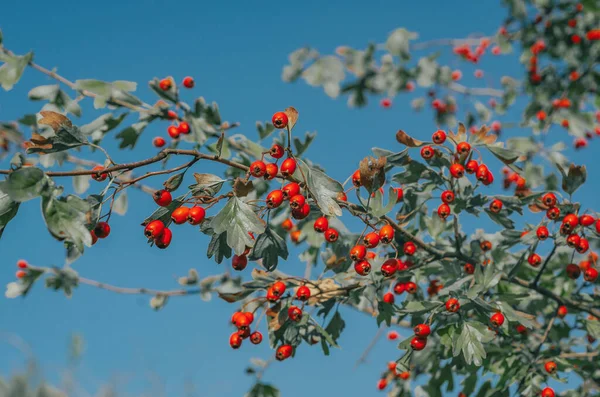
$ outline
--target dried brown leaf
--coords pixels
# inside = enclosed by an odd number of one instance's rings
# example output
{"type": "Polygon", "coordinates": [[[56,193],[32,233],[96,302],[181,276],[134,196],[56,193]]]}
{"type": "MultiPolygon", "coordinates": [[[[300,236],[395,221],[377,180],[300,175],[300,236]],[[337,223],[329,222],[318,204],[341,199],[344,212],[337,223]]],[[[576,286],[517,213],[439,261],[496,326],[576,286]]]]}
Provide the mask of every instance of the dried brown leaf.
{"type": "Polygon", "coordinates": [[[233,190],[234,194],[238,197],[244,197],[248,195],[253,189],[253,182],[249,180],[244,179],[237,177],[233,185],[233,190]]]}
{"type": "Polygon", "coordinates": [[[466,128],[464,124],[463,123],[459,123],[458,130],[456,134],[455,134],[450,130],[447,135],[448,135],[449,140],[450,139],[456,144],[463,142],[467,140],[466,128]]]}
{"type": "Polygon", "coordinates": [[[385,182],[385,172],[384,168],[387,163],[387,157],[380,157],[376,159],[372,157],[366,157],[359,163],[360,176],[361,184],[371,193],[381,187],[385,182]]]}
{"type": "Polygon", "coordinates": [[[396,134],[396,138],[398,142],[405,145],[409,147],[418,147],[422,146],[426,144],[427,143],[413,138],[403,131],[399,130],[396,134]]]}
{"type": "Polygon", "coordinates": [[[56,133],[59,130],[61,126],[72,127],[71,121],[65,116],[59,113],[51,111],[41,111],[42,118],[38,122],[38,124],[50,126],[56,133]]]}
{"type": "Polygon", "coordinates": [[[298,111],[293,107],[289,107],[284,110],[284,112],[288,118],[288,127],[291,131],[293,129],[298,119],[298,111]]]}
{"type": "Polygon", "coordinates": [[[472,136],[474,137],[473,142],[476,143],[486,144],[489,145],[495,143],[498,137],[499,136],[494,133],[488,133],[491,131],[490,127],[484,125],[472,136]]]}

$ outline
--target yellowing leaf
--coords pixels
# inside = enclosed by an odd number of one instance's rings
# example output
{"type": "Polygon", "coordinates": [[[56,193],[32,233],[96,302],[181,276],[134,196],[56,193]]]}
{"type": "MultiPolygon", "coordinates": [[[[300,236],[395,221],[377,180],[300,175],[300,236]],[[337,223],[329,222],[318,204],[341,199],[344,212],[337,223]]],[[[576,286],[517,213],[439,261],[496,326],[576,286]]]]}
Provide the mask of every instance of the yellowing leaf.
{"type": "Polygon", "coordinates": [[[424,142],[413,138],[403,131],[399,130],[396,134],[396,138],[398,142],[405,145],[409,147],[418,147],[422,146],[426,143],[424,142]]]}

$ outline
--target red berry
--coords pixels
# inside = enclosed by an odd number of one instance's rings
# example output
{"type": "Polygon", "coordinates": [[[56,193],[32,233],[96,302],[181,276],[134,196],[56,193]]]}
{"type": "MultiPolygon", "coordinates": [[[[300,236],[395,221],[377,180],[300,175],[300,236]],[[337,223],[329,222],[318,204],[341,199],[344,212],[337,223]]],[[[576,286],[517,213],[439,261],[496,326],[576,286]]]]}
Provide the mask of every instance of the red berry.
{"type": "Polygon", "coordinates": [[[547,373],[552,374],[553,374],[557,371],[557,367],[556,363],[552,361],[549,361],[545,363],[544,367],[547,373]]]}
{"type": "Polygon", "coordinates": [[[311,293],[310,289],[306,286],[300,286],[297,290],[296,295],[297,299],[301,300],[302,301],[306,301],[310,298],[311,294],[311,293]]]}
{"type": "Polygon", "coordinates": [[[584,271],[584,279],[589,282],[593,282],[592,283],[596,281],[598,277],[598,271],[594,268],[591,267],[584,271]]]}
{"type": "Polygon", "coordinates": [[[352,260],[356,262],[364,259],[367,251],[365,246],[363,245],[355,245],[350,251],[349,255],[352,260]]]}
{"type": "MultiPolygon", "coordinates": [[[[91,177],[95,180],[101,182],[107,179],[108,175],[108,173],[101,173],[97,174],[92,174],[91,177]]],[[[91,170],[94,171],[101,171],[105,168],[102,166],[96,166],[91,170]]]]}
{"type": "Polygon", "coordinates": [[[170,245],[172,238],[172,233],[170,229],[165,227],[162,234],[157,237],[155,237],[154,241],[156,245],[159,249],[165,249],[170,245]]]}
{"type": "Polygon", "coordinates": [[[536,113],[537,120],[538,119],[540,121],[544,121],[546,119],[547,115],[545,111],[541,110],[536,113]]]}
{"type": "Polygon", "coordinates": [[[410,378],[410,372],[406,371],[403,372],[398,375],[402,380],[406,380],[410,378]]]}
{"type": "Polygon", "coordinates": [[[501,327],[505,320],[505,318],[503,314],[499,312],[497,312],[491,316],[490,321],[494,327],[501,327]]]}
{"type": "Polygon", "coordinates": [[[547,239],[549,236],[549,232],[546,226],[539,226],[536,232],[538,239],[542,241],[547,239]]]}
{"type": "Polygon", "coordinates": [[[394,274],[398,269],[398,263],[397,259],[391,258],[389,259],[388,259],[382,264],[381,268],[381,272],[384,277],[390,277],[394,275],[394,274]]]}
{"type": "Polygon", "coordinates": [[[283,192],[280,190],[274,190],[267,195],[266,199],[266,203],[267,207],[271,209],[279,207],[283,202],[284,201],[283,192]]]}
{"type": "Polygon", "coordinates": [[[582,254],[588,251],[589,247],[589,241],[585,238],[581,238],[577,246],[576,245],[576,250],[581,254],[582,254]]]}
{"type": "Polygon", "coordinates": [[[568,277],[572,279],[576,279],[580,276],[581,272],[581,269],[575,264],[568,264],[565,269],[566,272],[568,277]]]}
{"type": "Polygon", "coordinates": [[[92,240],[92,245],[96,244],[96,243],[98,240],[98,238],[95,233],[94,230],[91,230],[90,233],[92,240]]]}
{"type": "Polygon", "coordinates": [[[251,343],[256,345],[261,343],[262,341],[263,336],[262,335],[259,331],[255,331],[250,335],[250,339],[251,343]]]}
{"type": "Polygon", "coordinates": [[[21,269],[24,269],[28,268],[28,264],[27,261],[23,260],[18,260],[17,263],[17,267],[21,269]]]}
{"type": "Polygon", "coordinates": [[[190,89],[194,87],[195,83],[193,78],[188,76],[184,78],[182,83],[185,88],[189,88],[190,89]]]}
{"type": "Polygon", "coordinates": [[[360,170],[356,170],[353,174],[351,180],[352,178],[352,182],[355,187],[359,187],[362,185],[361,181],[361,177],[360,170]]]}
{"type": "Polygon", "coordinates": [[[289,231],[294,228],[293,222],[289,219],[287,219],[282,222],[281,226],[284,230],[289,231]]]}
{"type": "Polygon", "coordinates": [[[286,158],[288,159],[284,160],[281,166],[281,172],[284,177],[286,177],[294,174],[295,171],[297,166],[296,161],[292,158],[286,158]]]}
{"type": "Polygon", "coordinates": [[[186,222],[187,221],[190,209],[187,207],[182,206],[174,210],[171,216],[172,221],[176,224],[182,224],[186,222]]]}
{"type": "Polygon", "coordinates": [[[276,112],[272,117],[272,123],[275,128],[280,129],[286,128],[288,125],[288,117],[286,113],[284,112],[276,112]]]}
{"type": "Polygon", "coordinates": [[[306,218],[310,213],[310,206],[308,203],[304,203],[304,204],[301,208],[297,208],[292,210],[292,215],[295,219],[300,220],[306,218]]]}
{"type": "Polygon", "coordinates": [[[172,86],[172,82],[170,78],[165,78],[161,80],[160,79],[159,85],[160,89],[161,89],[164,91],[168,91],[172,86]]]}
{"type": "Polygon", "coordinates": [[[492,249],[492,243],[489,241],[485,240],[480,242],[480,247],[482,251],[486,252],[492,249]]]}
{"type": "Polygon", "coordinates": [[[276,281],[271,287],[272,291],[278,296],[281,297],[284,293],[286,289],[286,287],[284,283],[280,281],[276,281]]]}
{"type": "Polygon", "coordinates": [[[168,110],[167,115],[167,119],[172,120],[174,120],[178,118],[178,116],[176,112],[171,110],[168,110]]]}
{"type": "Polygon", "coordinates": [[[306,201],[305,196],[301,194],[297,194],[289,199],[289,204],[292,209],[299,209],[303,207],[305,205],[306,201]]]}
{"type": "Polygon", "coordinates": [[[394,188],[394,190],[397,195],[397,202],[402,201],[403,197],[403,189],[401,188],[394,188]]]}
{"type": "Polygon", "coordinates": [[[288,316],[291,321],[298,322],[302,319],[302,310],[296,306],[290,306],[288,310],[288,316]]]}
{"type": "Polygon", "coordinates": [[[443,203],[438,207],[437,212],[438,216],[442,219],[444,220],[450,215],[451,211],[449,206],[448,205],[448,204],[443,203]]]}
{"type": "Polygon", "coordinates": [[[419,351],[424,349],[427,343],[427,339],[423,337],[414,337],[411,341],[411,348],[414,350],[419,351]]]}
{"type": "Polygon", "coordinates": [[[179,133],[182,134],[189,134],[190,132],[190,127],[189,123],[183,121],[179,124],[178,129],[179,133]]]}
{"type": "Polygon", "coordinates": [[[547,387],[543,389],[541,393],[541,397],[555,397],[555,393],[553,389],[549,387],[547,387]]]}
{"type": "Polygon", "coordinates": [[[166,142],[164,138],[160,137],[155,137],[153,140],[153,145],[158,148],[165,146],[166,142]]]}
{"type": "Polygon", "coordinates": [[[383,297],[383,302],[390,304],[394,304],[395,298],[393,294],[389,292],[387,293],[385,293],[383,297]]]}
{"type": "Polygon", "coordinates": [[[389,98],[384,98],[380,101],[380,105],[384,108],[388,108],[391,107],[392,103],[391,99],[389,98]]]}
{"type": "Polygon", "coordinates": [[[552,193],[547,193],[542,196],[542,202],[548,207],[555,207],[557,203],[557,199],[555,195],[552,193]]]}
{"type": "Polygon", "coordinates": [[[580,238],[579,235],[575,234],[571,234],[573,235],[568,236],[566,240],[567,244],[568,245],[573,248],[577,247],[578,246],[580,242],[580,238]]]}
{"type": "Polygon", "coordinates": [[[476,173],[479,166],[478,162],[474,160],[469,160],[471,161],[468,161],[465,167],[465,171],[470,174],[476,173]]]}
{"type": "Polygon", "coordinates": [[[457,146],[457,153],[462,154],[462,155],[467,154],[470,152],[471,148],[470,144],[467,142],[460,142],[457,146]]]}
{"type": "Polygon", "coordinates": [[[277,349],[276,354],[276,358],[278,361],[282,361],[290,357],[293,353],[293,347],[290,345],[282,345],[277,349]]]}
{"type": "Polygon", "coordinates": [[[413,256],[416,251],[416,247],[414,243],[409,241],[409,242],[404,243],[403,247],[403,251],[406,255],[413,256]]]}
{"type": "Polygon", "coordinates": [[[266,172],[266,166],[264,162],[260,160],[257,160],[251,164],[249,170],[252,176],[259,178],[264,176],[266,172]]]}
{"type": "Polygon", "coordinates": [[[464,168],[461,164],[452,164],[450,168],[450,173],[452,176],[453,177],[458,179],[464,176],[465,169],[464,168]]]}
{"type": "Polygon", "coordinates": [[[527,328],[521,324],[520,324],[516,326],[516,330],[519,334],[523,334],[522,335],[527,333],[527,328]]]}
{"type": "Polygon", "coordinates": [[[453,202],[455,198],[455,195],[453,191],[449,190],[445,190],[441,195],[441,199],[443,203],[449,204],[453,202]]]}
{"type": "Polygon", "coordinates": [[[238,349],[241,345],[243,340],[242,338],[243,337],[239,335],[238,332],[233,332],[235,333],[231,334],[229,342],[231,347],[234,349],[238,349]]]}
{"type": "Polygon", "coordinates": [[[557,220],[560,215],[560,210],[558,207],[554,207],[549,209],[548,209],[546,213],[547,218],[551,220],[557,220]]]}
{"type": "Polygon", "coordinates": [[[475,269],[474,265],[470,263],[466,263],[463,268],[465,272],[465,273],[470,274],[474,274],[475,269]]]}
{"type": "Polygon", "coordinates": [[[232,259],[232,268],[237,271],[241,271],[244,270],[247,265],[248,261],[247,256],[245,255],[234,255],[232,259]]]}
{"type": "Polygon", "coordinates": [[[390,225],[384,225],[379,231],[379,235],[380,241],[384,244],[388,244],[393,241],[395,232],[394,231],[393,227],[390,225]]]}
{"type": "Polygon", "coordinates": [[[193,225],[197,225],[201,223],[204,220],[205,216],[205,209],[202,207],[195,206],[190,209],[188,215],[187,219],[189,223],[193,225]]]}
{"type": "Polygon", "coordinates": [[[427,160],[432,158],[433,157],[435,153],[434,149],[430,146],[425,146],[421,149],[420,153],[423,158],[427,160]]]}
{"type": "Polygon", "coordinates": [[[280,145],[278,144],[274,144],[271,148],[269,152],[272,157],[276,159],[279,159],[283,157],[284,153],[284,148],[280,145]]]}
{"type": "Polygon", "coordinates": [[[501,200],[495,199],[490,204],[490,211],[494,213],[497,213],[501,211],[503,206],[503,204],[501,200]]]}
{"type": "Polygon", "coordinates": [[[459,70],[455,70],[451,72],[451,77],[453,81],[457,81],[461,79],[462,75],[462,72],[459,70]]]}
{"type": "Polygon", "coordinates": [[[300,187],[298,183],[294,182],[293,182],[286,185],[282,188],[282,191],[284,195],[284,199],[288,200],[289,199],[299,194],[300,192],[300,187]]]}
{"type": "Polygon", "coordinates": [[[557,315],[559,318],[563,318],[568,314],[568,310],[567,310],[566,306],[562,305],[564,306],[560,306],[557,311],[557,315]]]}
{"type": "Polygon", "coordinates": [[[408,282],[405,284],[406,290],[406,292],[410,294],[414,294],[418,290],[418,286],[413,282],[408,282]]]}
{"type": "Polygon", "coordinates": [[[394,293],[399,295],[405,292],[406,290],[406,284],[401,282],[399,282],[394,285],[394,293]]]}
{"type": "Polygon", "coordinates": [[[97,237],[102,239],[108,237],[110,233],[111,229],[108,223],[106,222],[98,222],[94,228],[94,232],[97,237]]]}
{"type": "Polygon", "coordinates": [[[489,169],[488,168],[485,164],[480,164],[476,172],[476,178],[480,181],[485,181],[487,178],[489,173],[489,169]]]}
{"type": "Polygon", "coordinates": [[[314,226],[314,230],[318,233],[322,233],[326,230],[327,230],[329,226],[328,219],[325,217],[319,217],[314,223],[313,228],[314,226]]]}
{"type": "Polygon", "coordinates": [[[446,139],[446,133],[442,130],[437,130],[432,136],[432,141],[437,144],[439,145],[444,143],[446,139]]]}
{"type": "Polygon", "coordinates": [[[17,271],[15,275],[16,275],[16,278],[20,279],[25,277],[28,274],[24,271],[22,270],[18,270],[20,271],[17,271]]]}
{"type": "Polygon", "coordinates": [[[361,260],[363,261],[356,262],[354,266],[356,273],[362,276],[365,276],[369,274],[371,270],[371,266],[369,262],[365,260],[361,260]]]}
{"type": "Polygon", "coordinates": [[[537,254],[535,253],[531,253],[528,258],[528,262],[531,266],[536,267],[540,265],[542,261],[541,257],[537,254]]]}
{"type": "Polygon", "coordinates": [[[338,240],[339,234],[337,230],[333,228],[330,228],[325,231],[324,236],[326,240],[327,241],[331,243],[332,243],[338,240]]]}
{"type": "Polygon", "coordinates": [[[378,233],[375,232],[371,232],[364,236],[364,245],[368,248],[375,248],[379,244],[380,238],[378,233]]]}
{"type": "Polygon", "coordinates": [[[159,190],[155,192],[154,191],[153,197],[156,204],[162,207],[165,207],[170,205],[172,201],[172,197],[170,192],[166,190],[159,190]]]}
{"type": "Polygon", "coordinates": [[[579,224],[580,224],[585,227],[592,226],[590,225],[594,224],[595,220],[591,215],[585,214],[579,217],[579,224]]]}
{"type": "Polygon", "coordinates": [[[431,334],[431,330],[429,325],[425,324],[420,324],[414,327],[414,332],[415,336],[420,337],[426,337],[430,335],[431,334]]]}
{"type": "Polygon", "coordinates": [[[447,311],[450,312],[454,313],[458,311],[460,307],[460,304],[457,298],[451,298],[446,301],[445,306],[447,311]]]}
{"type": "Polygon", "coordinates": [[[477,78],[482,78],[484,73],[482,70],[478,69],[476,71],[475,69],[474,76],[477,78]]]}
{"type": "Polygon", "coordinates": [[[170,125],[167,130],[168,134],[171,138],[176,139],[179,137],[180,133],[180,132],[177,126],[173,125],[170,125]]]}
{"type": "Polygon", "coordinates": [[[159,236],[163,233],[165,227],[163,222],[160,220],[154,220],[147,224],[144,231],[145,236],[148,238],[154,239],[159,236]]]}
{"type": "Polygon", "coordinates": [[[384,390],[387,386],[387,380],[384,378],[383,378],[379,380],[377,384],[377,389],[380,390],[384,390]]]}

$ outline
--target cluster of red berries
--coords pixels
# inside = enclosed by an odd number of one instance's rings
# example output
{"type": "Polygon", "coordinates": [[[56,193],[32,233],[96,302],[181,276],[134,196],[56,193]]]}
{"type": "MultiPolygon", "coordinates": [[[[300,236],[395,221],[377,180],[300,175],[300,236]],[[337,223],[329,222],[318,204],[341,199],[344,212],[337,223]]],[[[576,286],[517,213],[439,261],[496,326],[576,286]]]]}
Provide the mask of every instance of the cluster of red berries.
{"type": "MultiPolygon", "coordinates": [[[[157,219],[150,222],[145,226],[144,235],[155,243],[158,248],[163,249],[167,248],[170,244],[172,240],[172,232],[163,221],[157,219]]],[[[187,222],[193,225],[199,225],[205,218],[206,213],[204,208],[197,206],[192,207],[180,206],[171,213],[171,221],[176,224],[182,224],[187,222]]],[[[153,195],[155,203],[162,207],[168,207],[172,202],[172,194],[167,190],[158,190],[153,195]]]]}
{"type": "Polygon", "coordinates": [[[505,167],[502,171],[504,177],[503,182],[503,189],[509,189],[514,183],[515,187],[515,196],[522,197],[526,195],[528,191],[526,179],[520,175],[515,172],[513,172],[509,169],[505,167]]]}
{"type": "MultiPolygon", "coordinates": [[[[349,255],[351,259],[355,262],[354,267],[356,273],[362,276],[368,275],[371,270],[371,265],[368,260],[369,253],[366,249],[372,249],[376,247],[381,243],[388,244],[392,242],[394,238],[394,230],[392,226],[388,225],[384,225],[380,230],[368,233],[363,238],[363,244],[356,245],[350,250],[349,255]]],[[[395,258],[390,258],[383,263],[381,267],[381,273],[386,277],[392,277],[398,271],[402,271],[408,269],[409,265],[408,263],[395,258]]],[[[404,254],[410,256],[414,255],[416,251],[416,245],[409,241],[404,243],[403,250],[404,254]]],[[[374,253],[372,257],[375,258],[374,253]]]]}
{"type": "Polygon", "coordinates": [[[251,312],[237,312],[232,315],[231,322],[238,330],[232,333],[229,340],[230,346],[234,349],[241,347],[243,340],[249,338],[252,344],[256,345],[261,343],[263,338],[262,334],[258,331],[252,332],[250,326],[254,320],[254,314],[251,312]]]}
{"type": "Polygon", "coordinates": [[[20,279],[24,278],[27,274],[27,270],[29,267],[28,263],[24,260],[18,260],[16,265],[19,270],[16,273],[16,278],[20,279]]]}
{"type": "MultiPolygon", "coordinates": [[[[171,125],[167,128],[168,135],[173,139],[177,139],[182,134],[186,135],[190,133],[191,129],[189,123],[185,121],[181,121],[177,124],[171,125]]],[[[164,78],[159,81],[159,86],[162,91],[169,91],[173,87],[174,83],[171,78],[164,78]]],[[[189,89],[193,88],[195,84],[194,78],[187,76],[182,81],[182,86],[189,89]]],[[[165,146],[166,140],[162,137],[155,137],[153,140],[153,145],[158,148],[165,146]]],[[[168,110],[165,117],[170,120],[178,120],[179,118],[176,112],[172,110],[168,110]]]]}
{"type": "Polygon", "coordinates": [[[400,379],[404,381],[410,379],[410,372],[406,371],[398,372],[397,369],[397,363],[392,361],[388,363],[386,371],[382,375],[381,379],[377,382],[377,390],[383,390],[387,387],[389,382],[395,379],[400,379]]]}
{"type": "Polygon", "coordinates": [[[103,239],[109,236],[111,230],[110,226],[107,222],[101,221],[96,224],[96,225],[93,230],[90,231],[91,236],[92,240],[92,245],[97,244],[95,243],[99,240],[97,239],[103,239]]]}
{"type": "MultiPolygon", "coordinates": [[[[479,59],[484,55],[486,51],[489,47],[491,43],[490,39],[486,38],[482,38],[478,46],[473,50],[470,45],[466,44],[459,45],[454,47],[453,51],[455,54],[460,56],[464,59],[473,63],[478,63],[479,59]]],[[[497,46],[492,47],[492,52],[494,55],[498,55],[501,53],[501,49],[497,46]]]]}
{"type": "Polygon", "coordinates": [[[425,324],[420,324],[415,326],[413,330],[415,336],[411,340],[410,345],[413,350],[419,351],[424,349],[427,343],[427,337],[431,334],[431,330],[429,325],[425,324]]]}
{"type": "MultiPolygon", "coordinates": [[[[164,78],[159,81],[159,86],[163,91],[167,91],[171,89],[173,86],[174,82],[172,78],[164,78]]],[[[195,83],[194,79],[192,77],[188,76],[182,80],[182,83],[183,87],[188,88],[190,89],[194,87],[195,83]]]]}

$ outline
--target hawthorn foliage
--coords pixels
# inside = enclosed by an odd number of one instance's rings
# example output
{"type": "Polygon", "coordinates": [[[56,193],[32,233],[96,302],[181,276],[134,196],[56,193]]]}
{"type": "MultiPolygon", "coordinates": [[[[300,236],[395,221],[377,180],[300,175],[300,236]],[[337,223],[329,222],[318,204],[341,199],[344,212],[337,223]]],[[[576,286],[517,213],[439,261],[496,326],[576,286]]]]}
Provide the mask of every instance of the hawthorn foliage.
{"type": "MultiPolygon", "coordinates": [[[[320,166],[303,155],[316,136],[295,132],[300,113],[292,107],[275,111],[270,122],[257,122],[258,142],[236,132],[237,123],[224,121],[217,105],[200,98],[185,102],[194,79],[157,78],[148,83],[158,97],[153,106],[134,95],[136,84],[128,81],[70,80],[34,62],[32,54],[16,55],[3,45],[0,34],[0,84],[8,91],[29,67],[55,79],[57,83],[31,89],[29,99],[44,102],[41,112],[0,124],[0,145],[4,156],[12,156],[0,186],[0,236],[18,222],[19,203],[37,199],[50,235],[65,245],[66,257],[63,267],[18,262],[17,280],[7,285],[6,297],[26,296],[37,282],[70,296],[82,284],[121,293],[151,295],[150,306],[159,311],[175,296],[215,294],[233,305],[231,348],[269,342],[276,360],[301,359],[303,349],[316,345],[326,355],[334,354],[344,329],[343,308],[353,308],[373,317],[379,326],[414,328],[412,336],[399,342],[397,360],[387,366],[377,386],[395,396],[412,395],[442,396],[449,392],[480,396],[527,395],[555,395],[547,383],[564,382],[569,371],[582,379],[561,395],[570,396],[594,395],[599,389],[597,340],[600,336],[596,254],[590,248],[599,243],[600,223],[593,208],[583,208],[577,201],[577,189],[587,181],[586,166],[571,163],[563,154],[564,145],[544,146],[544,136],[557,123],[578,139],[588,139],[597,127],[600,39],[598,6],[588,3],[507,0],[510,15],[496,36],[418,43],[416,34],[399,28],[383,43],[361,50],[339,48],[336,55],[322,56],[308,47],[292,53],[283,74],[284,80],[302,79],[333,96],[348,95],[351,105],[365,105],[369,95],[387,94],[381,106],[389,107],[394,94],[425,88],[427,93],[412,102],[416,110],[430,102],[439,129],[425,142],[399,129],[390,148],[374,148],[343,181],[335,181],[320,166]],[[116,287],[80,276],[75,261],[93,245],[110,236],[110,216],[126,213],[128,188],[140,190],[158,207],[141,222],[140,233],[148,239],[149,249],[167,249],[179,224],[190,223],[211,239],[205,254],[218,264],[229,262],[234,271],[201,279],[194,268],[180,278],[178,289],[158,290],[116,287]],[[525,79],[502,78],[502,89],[468,87],[460,84],[461,72],[439,64],[434,53],[413,61],[412,52],[449,45],[464,62],[477,63],[482,56],[499,56],[521,45],[525,79]],[[155,138],[156,156],[127,163],[116,163],[101,144],[114,130],[121,149],[133,149],[149,125],[169,121],[168,137],[155,138]],[[521,125],[531,130],[531,135],[499,141],[502,125],[491,117],[504,114],[520,96],[527,100],[521,125]],[[93,99],[96,109],[109,109],[90,124],[78,125],[71,118],[81,116],[80,100],[93,99]],[[461,221],[470,217],[488,217],[500,231],[464,230],[461,221]],[[284,262],[291,261],[291,244],[307,267],[306,274],[291,274],[284,262]],[[194,172],[196,163],[215,162],[223,166],[222,175],[194,172]],[[102,152],[106,159],[101,165],[81,157],[87,149],[102,152]],[[469,101],[465,109],[458,109],[456,95],[465,95],[469,101]],[[487,165],[498,159],[506,166],[501,172],[487,165]],[[533,212],[534,223],[521,222],[524,212],[533,212]],[[427,378],[416,392],[410,379],[427,378]],[[64,180],[73,180],[73,193],[65,193],[64,180]],[[499,194],[500,183],[516,190],[499,194]],[[163,167],[158,171],[142,171],[155,163],[163,167]],[[557,172],[536,161],[543,157],[557,172]],[[494,98],[485,106],[477,97],[494,98]],[[163,182],[159,190],[145,183],[163,182]]],[[[270,362],[256,362],[246,371],[257,378],[248,396],[278,396],[276,387],[261,380],[270,362]]]]}

